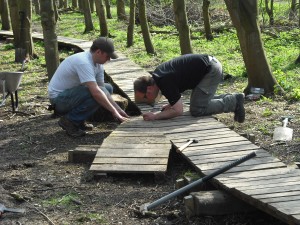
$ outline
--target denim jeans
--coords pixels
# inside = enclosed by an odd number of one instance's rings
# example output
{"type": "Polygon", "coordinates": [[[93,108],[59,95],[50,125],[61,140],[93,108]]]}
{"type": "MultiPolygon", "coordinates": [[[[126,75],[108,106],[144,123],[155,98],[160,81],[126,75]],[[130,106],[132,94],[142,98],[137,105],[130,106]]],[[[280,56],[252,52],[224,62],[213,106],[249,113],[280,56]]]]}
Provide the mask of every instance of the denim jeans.
{"type": "MultiPolygon", "coordinates": [[[[55,109],[58,114],[64,115],[75,124],[80,124],[96,112],[100,105],[95,101],[87,87],[81,85],[76,87],[66,90],[61,93],[55,98],[50,100],[51,104],[55,105],[55,109]]],[[[102,91],[108,94],[108,92],[105,87],[100,87],[102,91]]]]}
{"type": "Polygon", "coordinates": [[[219,84],[223,79],[222,66],[219,61],[215,58],[211,56],[211,69],[199,83],[192,91],[190,99],[190,109],[191,115],[196,116],[202,116],[216,114],[226,112],[234,112],[236,105],[236,98],[234,95],[228,94],[219,95],[215,95],[217,88],[219,84]]]}

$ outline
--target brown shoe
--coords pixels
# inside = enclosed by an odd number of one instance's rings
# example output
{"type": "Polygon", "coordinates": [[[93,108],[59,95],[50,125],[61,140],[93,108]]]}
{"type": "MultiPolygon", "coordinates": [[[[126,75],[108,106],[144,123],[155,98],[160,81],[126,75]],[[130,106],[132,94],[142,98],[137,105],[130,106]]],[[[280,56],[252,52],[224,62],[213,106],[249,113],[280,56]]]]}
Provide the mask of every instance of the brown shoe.
{"type": "Polygon", "coordinates": [[[84,131],[92,131],[94,127],[93,124],[89,124],[84,121],[85,122],[80,123],[78,127],[80,129],[84,131]]]}
{"type": "Polygon", "coordinates": [[[86,133],[86,132],[80,129],[75,125],[68,119],[64,116],[63,117],[62,116],[58,122],[58,124],[62,129],[66,130],[67,134],[72,137],[80,137],[85,135],[86,133]]]}

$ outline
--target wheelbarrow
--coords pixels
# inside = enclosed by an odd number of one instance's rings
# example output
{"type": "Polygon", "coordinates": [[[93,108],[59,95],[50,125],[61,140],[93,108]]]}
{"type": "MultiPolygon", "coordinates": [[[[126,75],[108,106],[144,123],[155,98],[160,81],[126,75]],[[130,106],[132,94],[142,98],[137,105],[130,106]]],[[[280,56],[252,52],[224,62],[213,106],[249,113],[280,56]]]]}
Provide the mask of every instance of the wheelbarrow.
{"type": "Polygon", "coordinates": [[[9,72],[3,71],[5,72],[0,72],[0,93],[4,94],[3,95],[2,100],[0,104],[0,107],[5,105],[6,100],[8,97],[9,96],[11,97],[11,101],[12,111],[15,112],[18,108],[18,89],[22,78],[23,72],[9,72]]]}

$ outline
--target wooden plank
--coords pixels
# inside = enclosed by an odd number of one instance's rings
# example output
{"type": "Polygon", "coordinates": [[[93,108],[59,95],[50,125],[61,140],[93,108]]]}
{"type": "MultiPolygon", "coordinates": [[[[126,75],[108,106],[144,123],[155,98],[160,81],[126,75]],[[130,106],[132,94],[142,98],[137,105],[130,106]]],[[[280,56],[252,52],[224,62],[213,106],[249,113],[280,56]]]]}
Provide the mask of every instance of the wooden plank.
{"type": "Polygon", "coordinates": [[[262,202],[267,203],[273,203],[288,202],[297,201],[299,202],[300,200],[299,191],[297,195],[296,194],[288,196],[283,196],[275,198],[274,197],[272,198],[268,198],[262,199],[261,198],[262,202]]]}
{"type": "Polygon", "coordinates": [[[183,133],[179,135],[177,134],[169,134],[167,135],[168,139],[170,139],[175,143],[189,139],[196,139],[198,140],[200,138],[211,137],[219,135],[223,136],[227,135],[228,136],[232,135],[237,136],[238,134],[234,132],[227,128],[216,128],[218,129],[208,130],[204,130],[198,131],[195,133],[183,133]]]}
{"type": "Polygon", "coordinates": [[[188,156],[195,154],[197,154],[202,150],[214,149],[216,150],[231,151],[230,148],[234,149],[232,150],[233,152],[235,148],[237,151],[242,148],[241,147],[241,146],[248,145],[251,147],[258,148],[258,147],[252,144],[252,143],[245,139],[243,139],[243,140],[235,142],[229,143],[231,142],[222,143],[218,143],[205,146],[206,145],[200,146],[198,146],[195,148],[192,146],[185,150],[185,155],[188,156]]]}
{"type": "Polygon", "coordinates": [[[104,149],[102,148],[97,151],[96,157],[136,157],[137,155],[142,158],[145,157],[163,157],[168,156],[169,152],[169,150],[165,151],[167,150],[164,148],[152,149],[154,148],[144,148],[143,149],[139,148],[134,149],[130,148],[124,148],[116,149],[114,150],[110,148],[106,148],[104,149]]]}
{"type": "Polygon", "coordinates": [[[300,184],[299,179],[297,180],[289,181],[282,183],[283,182],[271,183],[258,184],[254,182],[250,186],[248,182],[248,186],[244,185],[245,186],[238,186],[234,184],[226,183],[224,184],[229,188],[233,188],[245,191],[251,190],[255,190],[269,188],[278,188],[279,191],[281,187],[286,186],[292,186],[298,184],[300,184]]]}
{"type": "MultiPolygon", "coordinates": [[[[190,145],[188,149],[185,150],[189,151],[198,150],[199,145],[200,146],[204,146],[218,144],[229,143],[242,141],[246,141],[250,142],[248,140],[241,136],[237,136],[235,137],[231,137],[219,138],[213,139],[201,140],[197,143],[192,143],[194,144],[190,145]]],[[[176,142],[175,143],[176,145],[176,142]]]]}
{"type": "Polygon", "coordinates": [[[91,171],[98,171],[105,172],[110,173],[108,172],[121,173],[127,173],[131,172],[140,173],[146,173],[161,172],[165,172],[166,170],[167,165],[126,165],[116,164],[118,165],[106,164],[97,165],[92,164],[90,168],[91,171]]]}
{"type": "Polygon", "coordinates": [[[299,196],[300,194],[300,190],[290,190],[286,192],[279,192],[264,194],[253,194],[252,197],[253,197],[260,200],[264,201],[265,198],[267,202],[267,199],[275,199],[275,201],[277,197],[278,198],[292,196],[299,196]]]}
{"type": "MultiPolygon", "coordinates": [[[[163,123],[159,122],[159,120],[150,121],[138,120],[140,121],[134,123],[130,123],[128,122],[120,125],[119,127],[123,129],[126,128],[126,129],[139,128],[160,128],[162,127],[170,129],[172,128],[175,129],[187,129],[189,130],[191,128],[199,127],[199,124],[195,122],[187,120],[176,121],[171,121],[168,123],[163,123]]],[[[210,127],[215,125],[219,125],[220,124],[216,121],[212,121],[208,122],[205,122],[205,124],[201,125],[202,130],[206,128],[206,127],[210,127]]]]}
{"type": "Polygon", "coordinates": [[[220,177],[218,180],[226,184],[226,182],[228,182],[233,185],[236,185],[236,187],[241,186],[239,185],[243,186],[243,184],[248,185],[252,182],[259,182],[261,181],[270,183],[274,183],[283,182],[286,180],[300,179],[299,178],[299,173],[294,173],[290,174],[277,174],[261,176],[251,177],[242,177],[238,178],[234,177],[220,177]]]}
{"type": "MultiPolygon", "coordinates": [[[[203,141],[206,140],[221,139],[226,138],[243,137],[235,133],[231,132],[225,133],[221,133],[215,132],[217,133],[213,134],[200,135],[196,137],[189,137],[188,134],[185,138],[185,135],[180,135],[180,138],[172,139],[173,143],[177,144],[175,145],[178,146],[182,145],[184,144],[191,139],[194,139],[199,142],[198,143],[203,141]]],[[[192,143],[195,144],[197,143],[192,143]]]]}
{"type": "MultiPolygon", "coordinates": [[[[242,164],[238,166],[233,168],[223,174],[242,172],[245,171],[266,170],[265,169],[281,168],[286,166],[283,163],[279,162],[266,162],[268,163],[258,164],[248,165],[244,165],[242,164]]],[[[210,174],[216,170],[220,169],[221,167],[222,166],[216,167],[210,166],[205,169],[201,169],[200,166],[203,167],[203,165],[195,165],[205,174],[210,174]]]]}
{"type": "Polygon", "coordinates": [[[145,149],[143,150],[149,149],[147,150],[156,149],[166,149],[170,150],[171,148],[171,144],[166,145],[162,143],[152,143],[151,145],[148,143],[122,143],[115,143],[107,141],[101,145],[101,149],[113,149],[117,150],[126,149],[145,149]]]}
{"type": "Polygon", "coordinates": [[[135,158],[132,157],[132,158],[125,157],[121,158],[111,158],[113,157],[107,158],[101,157],[97,157],[93,162],[93,164],[127,164],[146,165],[166,165],[168,162],[168,157],[147,158],[143,158],[139,157],[135,158]]]}
{"type": "Polygon", "coordinates": [[[218,178],[216,179],[220,179],[226,177],[234,178],[239,179],[245,178],[245,179],[249,178],[258,177],[264,177],[271,176],[279,174],[287,174],[294,170],[293,168],[281,167],[279,168],[273,168],[265,169],[254,171],[241,171],[234,173],[222,174],[218,175],[218,178]]]}
{"type": "MultiPolygon", "coordinates": [[[[244,156],[253,152],[255,151],[251,150],[246,150],[244,151],[234,152],[228,153],[224,153],[209,155],[210,154],[199,156],[193,157],[189,157],[190,162],[191,162],[194,164],[204,164],[218,162],[218,163],[222,162],[224,163],[228,162],[232,160],[232,158],[236,158],[238,157],[240,158],[244,156]]],[[[275,159],[266,153],[264,154],[259,154],[255,157],[257,158],[261,158],[264,160],[268,158],[270,159],[274,159],[275,161],[280,162],[280,160],[276,159],[275,159]]]]}
{"type": "Polygon", "coordinates": [[[298,185],[279,185],[276,187],[265,188],[252,190],[247,190],[247,188],[240,188],[238,189],[248,195],[268,194],[273,193],[278,193],[292,191],[300,191],[300,186],[298,185]]]}
{"type": "Polygon", "coordinates": [[[275,203],[271,203],[268,205],[276,208],[276,209],[281,211],[282,212],[283,212],[288,215],[291,214],[299,214],[300,212],[300,201],[295,201],[291,202],[275,203]]]}
{"type": "Polygon", "coordinates": [[[109,136],[109,138],[106,138],[101,146],[112,146],[112,147],[121,145],[122,146],[128,145],[143,144],[148,144],[146,145],[153,144],[168,144],[170,148],[171,147],[171,143],[170,142],[166,142],[166,139],[161,137],[162,136],[153,136],[147,135],[149,136],[137,137],[128,136],[125,138],[123,137],[109,136]]]}

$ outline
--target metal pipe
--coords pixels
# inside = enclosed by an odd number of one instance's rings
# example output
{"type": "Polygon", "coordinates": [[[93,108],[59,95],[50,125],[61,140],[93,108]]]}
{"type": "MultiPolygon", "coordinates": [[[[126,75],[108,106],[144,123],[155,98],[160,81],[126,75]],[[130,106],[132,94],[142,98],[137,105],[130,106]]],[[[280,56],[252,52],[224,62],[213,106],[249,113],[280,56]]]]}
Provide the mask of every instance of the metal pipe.
{"type": "Polygon", "coordinates": [[[208,175],[181,188],[151,203],[143,205],[140,207],[140,211],[143,212],[150,210],[167,201],[172,198],[184,193],[185,192],[190,189],[220,174],[225,172],[230,169],[250,159],[256,156],[256,152],[253,152],[249,154],[215,171],[208,175]]]}

